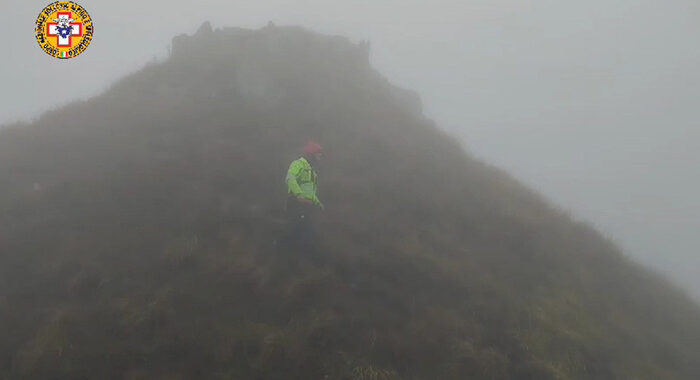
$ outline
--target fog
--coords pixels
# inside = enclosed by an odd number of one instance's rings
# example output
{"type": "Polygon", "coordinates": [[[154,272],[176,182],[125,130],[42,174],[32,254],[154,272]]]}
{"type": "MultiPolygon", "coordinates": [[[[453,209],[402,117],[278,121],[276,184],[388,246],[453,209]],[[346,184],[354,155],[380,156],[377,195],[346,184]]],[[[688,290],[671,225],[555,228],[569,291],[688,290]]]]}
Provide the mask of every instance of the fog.
{"type": "Polygon", "coordinates": [[[629,255],[672,276],[674,280],[700,299],[700,240],[700,205],[695,196],[700,193],[699,109],[700,87],[700,3],[691,0],[663,1],[637,0],[573,2],[512,0],[480,1],[238,1],[80,1],[94,19],[95,33],[91,46],[78,58],[62,61],[49,57],[39,47],[33,37],[33,21],[48,1],[13,2],[3,24],[11,32],[0,67],[0,123],[31,119],[47,109],[102,92],[111,82],[151,61],[166,58],[171,37],[183,33],[193,33],[203,21],[210,20],[214,27],[235,26],[258,28],[270,21],[280,25],[301,25],[325,33],[345,35],[356,41],[370,39],[372,64],[395,83],[420,93],[428,116],[463,139],[466,147],[484,160],[504,168],[581,219],[587,220],[620,244],[629,255]]]}

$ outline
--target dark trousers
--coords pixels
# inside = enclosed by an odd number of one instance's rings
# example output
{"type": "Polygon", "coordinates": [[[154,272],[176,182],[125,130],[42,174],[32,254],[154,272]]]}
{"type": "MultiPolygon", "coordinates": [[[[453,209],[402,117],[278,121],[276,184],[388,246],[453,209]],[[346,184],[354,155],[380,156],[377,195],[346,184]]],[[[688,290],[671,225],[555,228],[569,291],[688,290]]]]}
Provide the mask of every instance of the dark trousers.
{"type": "Polygon", "coordinates": [[[286,214],[288,222],[288,235],[287,239],[289,246],[299,253],[312,259],[316,256],[315,228],[314,224],[318,210],[316,205],[311,204],[299,201],[294,197],[290,196],[287,200],[286,207],[286,214]]]}

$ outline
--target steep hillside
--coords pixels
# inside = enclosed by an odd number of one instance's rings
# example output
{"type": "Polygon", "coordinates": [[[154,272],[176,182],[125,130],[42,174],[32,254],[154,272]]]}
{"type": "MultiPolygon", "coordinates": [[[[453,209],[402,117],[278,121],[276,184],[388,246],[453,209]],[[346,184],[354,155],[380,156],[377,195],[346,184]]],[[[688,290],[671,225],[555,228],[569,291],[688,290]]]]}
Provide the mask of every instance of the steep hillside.
{"type": "Polygon", "coordinates": [[[687,297],[655,275],[626,259],[609,240],[563,213],[501,171],[474,159],[422,114],[417,94],[393,86],[369,65],[368,44],[354,44],[341,37],[324,36],[296,27],[266,27],[259,30],[228,28],[213,31],[206,23],[195,35],[175,37],[170,58],[124,78],[100,96],[46,113],[34,123],[5,126],[0,135],[0,378],[15,379],[591,379],[700,379],[700,310],[687,297]],[[321,195],[326,207],[319,224],[321,262],[312,262],[282,243],[285,170],[307,137],[322,142],[327,154],[319,166],[321,195]]]}

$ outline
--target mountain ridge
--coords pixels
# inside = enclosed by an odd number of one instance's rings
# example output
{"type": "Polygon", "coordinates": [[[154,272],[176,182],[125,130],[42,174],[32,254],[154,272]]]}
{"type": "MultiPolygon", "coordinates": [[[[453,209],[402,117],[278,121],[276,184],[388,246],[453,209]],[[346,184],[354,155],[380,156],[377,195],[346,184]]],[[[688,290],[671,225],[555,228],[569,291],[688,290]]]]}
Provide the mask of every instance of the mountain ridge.
{"type": "Polygon", "coordinates": [[[369,45],[296,27],[232,28],[213,29],[206,23],[194,35],[174,37],[170,57],[123,78],[100,96],[45,113],[36,121],[0,129],[0,175],[7,183],[0,193],[0,324],[10,327],[0,337],[0,378],[229,378],[370,379],[499,378],[540,379],[663,378],[692,379],[700,376],[700,313],[696,304],[655,274],[626,258],[614,244],[584,223],[577,222],[501,170],[472,158],[457,141],[422,115],[418,94],[389,84],[369,63],[369,45]],[[325,256],[323,264],[310,263],[281,243],[285,168],[307,138],[319,139],[328,153],[319,165],[321,198],[327,207],[320,220],[318,246],[325,256]]]}

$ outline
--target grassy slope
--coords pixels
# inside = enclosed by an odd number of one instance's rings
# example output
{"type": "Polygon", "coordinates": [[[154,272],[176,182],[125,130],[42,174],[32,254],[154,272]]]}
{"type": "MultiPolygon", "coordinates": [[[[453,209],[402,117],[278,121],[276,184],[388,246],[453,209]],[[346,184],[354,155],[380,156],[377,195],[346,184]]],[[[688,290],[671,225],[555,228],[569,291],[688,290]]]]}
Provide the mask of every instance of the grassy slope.
{"type": "Polygon", "coordinates": [[[176,38],[173,57],[123,79],[101,96],[48,113],[32,124],[5,127],[0,133],[0,367],[0,378],[153,378],[312,379],[482,379],[606,379],[700,379],[700,311],[683,294],[622,256],[616,247],[587,226],[575,222],[505,174],[468,156],[456,142],[418,114],[411,94],[390,85],[369,66],[363,49],[341,38],[321,36],[296,28],[268,28],[257,31],[226,30],[176,38]],[[324,143],[328,156],[320,166],[322,198],[327,206],[320,228],[323,262],[316,265],[280,244],[284,173],[298,146],[310,135],[324,143]]]}

